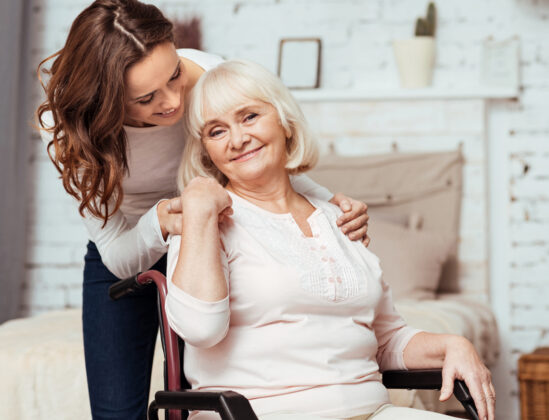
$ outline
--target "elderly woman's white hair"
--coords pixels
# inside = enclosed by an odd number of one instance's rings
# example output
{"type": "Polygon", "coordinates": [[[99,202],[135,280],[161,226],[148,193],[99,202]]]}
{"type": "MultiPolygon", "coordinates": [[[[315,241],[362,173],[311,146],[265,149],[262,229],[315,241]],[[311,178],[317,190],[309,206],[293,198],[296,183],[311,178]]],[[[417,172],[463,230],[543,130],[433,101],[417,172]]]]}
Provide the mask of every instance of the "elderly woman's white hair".
{"type": "Polygon", "coordinates": [[[185,123],[187,135],[185,149],[179,170],[178,185],[180,190],[196,176],[214,177],[224,186],[228,180],[212,163],[202,143],[205,109],[209,110],[216,114],[221,115],[248,100],[259,100],[272,105],[277,111],[283,129],[291,134],[286,144],[287,156],[286,168],[290,174],[300,173],[313,168],[318,159],[318,145],[311,135],[301,109],[291,94],[278,77],[256,63],[240,60],[231,60],[223,63],[202,75],[190,94],[189,102],[187,106],[185,123]]]}

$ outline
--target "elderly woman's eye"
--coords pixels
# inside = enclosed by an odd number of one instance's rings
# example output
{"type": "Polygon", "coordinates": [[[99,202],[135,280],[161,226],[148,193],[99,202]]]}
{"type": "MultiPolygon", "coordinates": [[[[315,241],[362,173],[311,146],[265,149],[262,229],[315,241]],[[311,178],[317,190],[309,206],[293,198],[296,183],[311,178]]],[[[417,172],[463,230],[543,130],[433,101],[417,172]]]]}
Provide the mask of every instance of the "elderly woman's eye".
{"type": "Polygon", "coordinates": [[[256,118],[259,115],[256,113],[250,113],[246,115],[245,120],[246,121],[250,121],[256,118]]]}
{"type": "Polygon", "coordinates": [[[223,132],[223,130],[219,129],[215,129],[211,131],[210,130],[209,136],[212,137],[219,137],[223,132]]]}

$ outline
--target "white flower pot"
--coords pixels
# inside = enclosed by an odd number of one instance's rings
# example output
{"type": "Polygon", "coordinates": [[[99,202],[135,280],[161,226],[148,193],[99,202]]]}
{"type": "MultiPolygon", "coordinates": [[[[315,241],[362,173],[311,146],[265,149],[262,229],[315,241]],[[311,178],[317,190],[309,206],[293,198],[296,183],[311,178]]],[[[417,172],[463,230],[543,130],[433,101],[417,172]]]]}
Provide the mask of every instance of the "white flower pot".
{"type": "Polygon", "coordinates": [[[421,88],[431,85],[434,64],[435,60],[435,42],[434,37],[424,36],[419,36],[410,39],[396,40],[393,43],[393,47],[402,87],[407,88],[421,88]]]}

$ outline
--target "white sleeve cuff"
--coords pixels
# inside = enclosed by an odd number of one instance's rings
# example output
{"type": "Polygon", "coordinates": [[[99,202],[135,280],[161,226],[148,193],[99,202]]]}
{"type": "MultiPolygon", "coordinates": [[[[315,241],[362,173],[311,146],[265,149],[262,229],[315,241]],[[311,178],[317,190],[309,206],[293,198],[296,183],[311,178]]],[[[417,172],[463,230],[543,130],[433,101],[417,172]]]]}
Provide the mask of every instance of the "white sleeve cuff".
{"type": "Polygon", "coordinates": [[[169,244],[164,240],[158,219],[157,208],[160,202],[165,201],[165,199],[159,201],[140,218],[137,224],[137,227],[148,249],[166,252],[169,244]]]}

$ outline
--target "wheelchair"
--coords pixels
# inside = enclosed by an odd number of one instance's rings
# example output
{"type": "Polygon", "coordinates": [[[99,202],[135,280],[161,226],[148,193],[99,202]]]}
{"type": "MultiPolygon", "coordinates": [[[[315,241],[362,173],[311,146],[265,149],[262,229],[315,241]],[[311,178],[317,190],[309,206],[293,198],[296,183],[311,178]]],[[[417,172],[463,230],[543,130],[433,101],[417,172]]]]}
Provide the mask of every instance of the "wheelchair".
{"type": "MultiPolygon", "coordinates": [[[[167,280],[163,274],[153,269],[131,278],[118,281],[109,287],[109,295],[113,301],[153,283],[156,284],[161,338],[164,355],[164,390],[155,392],[155,398],[150,404],[148,410],[148,420],[158,420],[158,409],[166,409],[165,420],[183,420],[187,418],[189,410],[208,411],[214,411],[218,413],[222,420],[258,420],[248,400],[242,395],[232,391],[218,392],[192,391],[185,377],[182,363],[183,359],[184,343],[169,326],[164,308],[167,294],[167,280]]],[[[400,389],[440,389],[442,385],[442,369],[426,369],[403,371],[395,370],[382,372],[382,382],[387,388],[400,389]]],[[[456,380],[454,384],[454,394],[461,403],[472,420],[479,420],[475,405],[466,384],[462,381],[456,380]]]]}

